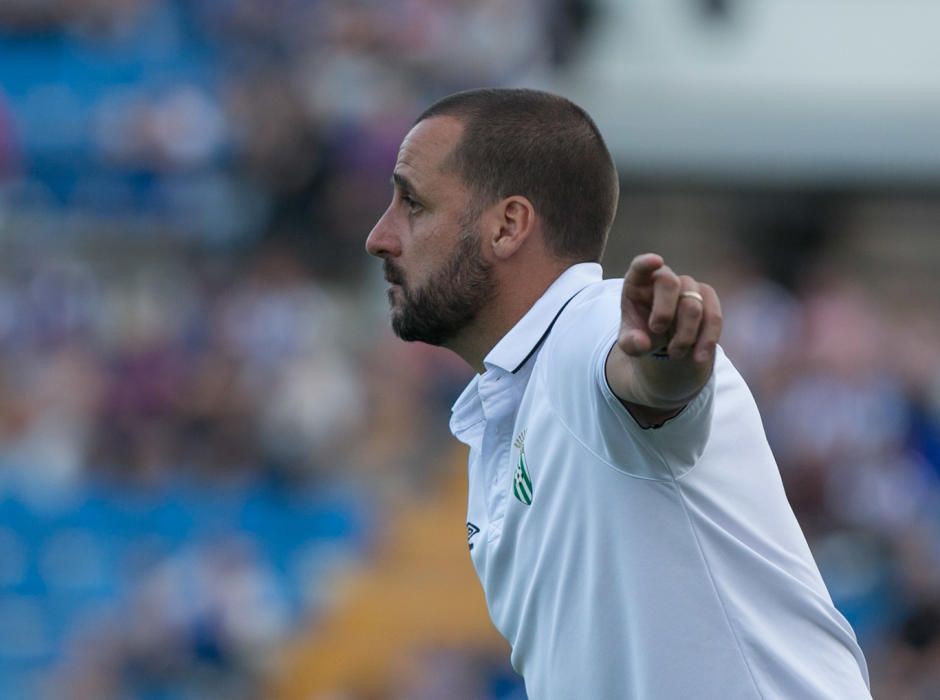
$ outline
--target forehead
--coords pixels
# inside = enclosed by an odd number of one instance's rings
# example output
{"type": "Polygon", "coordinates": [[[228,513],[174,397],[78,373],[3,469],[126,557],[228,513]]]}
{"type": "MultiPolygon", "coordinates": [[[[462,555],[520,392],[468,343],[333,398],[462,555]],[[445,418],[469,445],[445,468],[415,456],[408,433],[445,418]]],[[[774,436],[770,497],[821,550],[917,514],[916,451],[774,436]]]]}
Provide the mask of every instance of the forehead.
{"type": "Polygon", "coordinates": [[[460,179],[447,165],[448,158],[459,141],[463,130],[463,124],[455,117],[439,116],[424,120],[415,125],[406,136],[400,147],[394,172],[402,176],[417,187],[428,190],[441,186],[460,184],[460,179]]]}

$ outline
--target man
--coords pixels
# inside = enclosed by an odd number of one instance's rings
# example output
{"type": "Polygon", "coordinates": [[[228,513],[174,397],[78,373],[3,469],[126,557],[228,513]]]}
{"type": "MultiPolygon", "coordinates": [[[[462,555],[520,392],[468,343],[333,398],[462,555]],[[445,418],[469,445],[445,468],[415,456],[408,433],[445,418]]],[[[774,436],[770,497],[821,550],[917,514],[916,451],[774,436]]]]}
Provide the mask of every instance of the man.
{"type": "Polygon", "coordinates": [[[404,140],[393,172],[393,202],[368,236],[367,251],[384,260],[393,329],[402,339],[449,347],[478,372],[454,406],[450,429],[470,447],[468,531],[471,558],[484,588],[493,622],[512,645],[512,661],[533,700],[844,699],[869,698],[866,664],[849,624],[835,609],[788,503],[753,400],[742,379],[717,346],[721,327],[719,298],[710,286],[672,271],[657,254],[635,257],[622,280],[601,281],[600,259],[618,200],[618,179],[609,153],[594,123],[583,110],[561,97],[530,90],[476,90],[447,97],[425,111],[404,140]]]}

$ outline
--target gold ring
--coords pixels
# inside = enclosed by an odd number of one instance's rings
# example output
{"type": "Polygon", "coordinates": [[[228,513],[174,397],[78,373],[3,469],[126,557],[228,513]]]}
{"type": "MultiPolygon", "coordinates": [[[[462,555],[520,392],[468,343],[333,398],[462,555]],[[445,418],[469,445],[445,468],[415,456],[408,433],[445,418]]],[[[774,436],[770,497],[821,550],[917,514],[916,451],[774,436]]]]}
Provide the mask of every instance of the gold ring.
{"type": "Polygon", "coordinates": [[[699,292],[690,290],[680,293],[680,298],[690,298],[696,300],[704,305],[704,298],[699,292]]]}

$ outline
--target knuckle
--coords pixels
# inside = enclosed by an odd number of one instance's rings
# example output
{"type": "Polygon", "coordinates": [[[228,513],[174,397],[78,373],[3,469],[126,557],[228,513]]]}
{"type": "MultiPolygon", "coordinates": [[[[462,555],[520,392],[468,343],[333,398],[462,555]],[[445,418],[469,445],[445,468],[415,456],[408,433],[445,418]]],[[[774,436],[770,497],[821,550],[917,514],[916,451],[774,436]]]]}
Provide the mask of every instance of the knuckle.
{"type": "Polygon", "coordinates": [[[713,346],[717,344],[717,342],[721,335],[719,327],[715,327],[710,329],[707,333],[703,334],[703,341],[712,345],[713,346]]]}
{"type": "Polygon", "coordinates": [[[651,321],[651,325],[658,329],[665,329],[671,323],[672,319],[670,315],[663,313],[657,313],[652,316],[651,321]]]}
{"type": "Polygon", "coordinates": [[[697,335],[696,331],[697,329],[689,325],[685,325],[679,328],[673,338],[677,342],[691,345],[695,340],[697,335]]]}
{"type": "Polygon", "coordinates": [[[677,277],[671,276],[664,276],[659,278],[658,283],[661,290],[672,293],[678,291],[680,287],[680,283],[677,277]]]}
{"type": "Polygon", "coordinates": [[[696,350],[696,356],[700,357],[704,355],[710,357],[714,355],[716,347],[715,343],[702,343],[696,350]]]}
{"type": "Polygon", "coordinates": [[[683,298],[681,301],[683,316],[697,322],[701,320],[705,315],[703,305],[697,301],[689,298],[683,298]]]}

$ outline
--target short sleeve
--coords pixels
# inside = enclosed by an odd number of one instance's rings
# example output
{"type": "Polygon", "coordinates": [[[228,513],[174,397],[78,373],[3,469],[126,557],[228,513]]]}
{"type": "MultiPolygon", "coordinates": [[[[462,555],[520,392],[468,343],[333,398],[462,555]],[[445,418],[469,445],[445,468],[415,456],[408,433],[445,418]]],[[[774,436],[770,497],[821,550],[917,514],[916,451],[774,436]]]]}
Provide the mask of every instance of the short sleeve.
{"type": "Polygon", "coordinates": [[[648,443],[654,452],[661,458],[673,477],[678,477],[690,470],[698,461],[704,451],[710,432],[714,407],[714,396],[716,381],[714,371],[702,390],[685,406],[679,414],[657,427],[644,428],[638,423],[611,389],[606,377],[606,359],[616,339],[616,333],[603,346],[594,361],[594,383],[603,396],[610,412],[616,417],[621,429],[628,432],[635,440],[648,443]]]}
{"type": "Polygon", "coordinates": [[[619,288],[605,282],[603,293],[591,296],[564,313],[539,359],[538,380],[543,383],[554,412],[572,435],[597,457],[619,470],[635,477],[653,479],[676,479],[691,470],[701,457],[709,438],[714,408],[715,379],[723,354],[719,351],[715,370],[706,385],[679,414],[657,428],[642,428],[608,387],[605,370],[606,359],[620,330],[619,288]]]}

